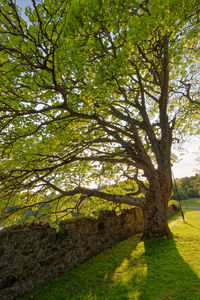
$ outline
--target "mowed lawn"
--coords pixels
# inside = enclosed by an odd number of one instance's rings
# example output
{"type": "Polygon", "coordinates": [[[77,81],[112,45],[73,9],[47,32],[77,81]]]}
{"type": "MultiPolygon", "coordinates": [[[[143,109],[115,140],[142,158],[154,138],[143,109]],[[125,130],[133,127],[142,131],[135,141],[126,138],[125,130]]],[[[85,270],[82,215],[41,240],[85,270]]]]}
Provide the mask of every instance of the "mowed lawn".
{"type": "MultiPolygon", "coordinates": [[[[174,238],[169,240],[163,240],[159,239],[155,240],[145,241],[140,240],[141,235],[134,236],[124,241],[96,256],[63,275],[51,281],[46,285],[39,289],[20,299],[51,300],[59,300],[114,299],[161,300],[200,300],[200,226],[199,211],[184,209],[186,221],[184,224],[179,213],[169,221],[174,238]]],[[[188,206],[200,206],[200,200],[194,200],[188,201],[188,206]]]]}

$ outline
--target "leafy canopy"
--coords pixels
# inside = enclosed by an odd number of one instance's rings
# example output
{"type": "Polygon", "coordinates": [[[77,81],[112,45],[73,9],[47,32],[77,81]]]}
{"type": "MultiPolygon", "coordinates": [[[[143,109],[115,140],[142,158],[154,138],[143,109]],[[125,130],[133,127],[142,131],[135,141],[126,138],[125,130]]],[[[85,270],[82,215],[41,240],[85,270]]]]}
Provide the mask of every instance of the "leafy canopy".
{"type": "Polygon", "coordinates": [[[36,2],[32,0],[32,5],[26,8],[24,18],[13,0],[2,0],[0,7],[0,38],[1,42],[0,73],[0,126],[1,152],[0,179],[2,220],[23,208],[38,206],[42,203],[51,203],[51,211],[55,219],[66,215],[71,210],[80,206],[84,197],[92,195],[116,202],[132,204],[139,204],[140,196],[148,192],[148,187],[141,178],[142,173],[148,179],[148,169],[153,170],[170,163],[173,135],[179,137],[187,130],[193,130],[185,118],[189,109],[195,125],[198,123],[197,113],[199,113],[197,84],[199,57],[199,0],[145,0],[116,0],[65,0],[36,2]],[[110,198],[102,194],[91,192],[94,187],[108,185],[110,198]],[[133,194],[121,187],[116,188],[116,183],[127,181],[128,188],[134,190],[133,194]],[[6,209],[16,204],[21,206],[13,210],[6,209]],[[114,195],[122,195],[130,198],[118,199],[114,195]]]}

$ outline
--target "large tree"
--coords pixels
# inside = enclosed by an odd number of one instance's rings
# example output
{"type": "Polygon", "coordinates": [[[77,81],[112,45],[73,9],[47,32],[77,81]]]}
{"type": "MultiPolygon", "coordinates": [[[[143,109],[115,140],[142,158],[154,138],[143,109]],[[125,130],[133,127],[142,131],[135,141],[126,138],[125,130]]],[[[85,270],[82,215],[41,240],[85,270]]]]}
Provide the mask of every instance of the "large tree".
{"type": "Polygon", "coordinates": [[[46,0],[37,3],[33,0],[31,7],[26,8],[25,13],[21,12],[13,0],[1,0],[0,13],[1,66],[0,81],[0,121],[1,155],[0,176],[1,218],[4,220],[21,209],[49,202],[54,203],[53,213],[62,214],[76,199],[76,208],[86,196],[99,198],[116,203],[122,203],[139,206],[143,212],[145,224],[143,237],[167,236],[171,235],[167,222],[167,209],[172,190],[171,159],[171,149],[173,141],[185,128],[188,103],[197,92],[195,77],[197,73],[195,59],[198,55],[199,0],[189,0],[148,0],[104,0],[60,0],[56,1],[46,0]],[[95,186],[110,186],[124,180],[135,182],[138,187],[135,191],[115,189],[106,190],[95,186]],[[20,204],[15,210],[8,210],[8,206],[20,204]],[[190,77],[192,65],[194,74],[190,77]]]}

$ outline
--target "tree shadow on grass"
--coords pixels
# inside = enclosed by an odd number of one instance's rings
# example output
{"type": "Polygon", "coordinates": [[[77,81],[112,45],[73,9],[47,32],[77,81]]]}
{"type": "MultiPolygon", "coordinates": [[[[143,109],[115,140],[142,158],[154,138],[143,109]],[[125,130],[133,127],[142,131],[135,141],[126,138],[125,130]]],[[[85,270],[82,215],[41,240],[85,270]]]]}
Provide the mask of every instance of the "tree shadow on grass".
{"type": "Polygon", "coordinates": [[[195,300],[200,299],[200,279],[193,271],[190,267],[183,259],[176,248],[175,239],[165,240],[157,239],[159,240],[144,241],[145,252],[144,255],[146,260],[147,268],[147,275],[144,284],[143,288],[140,293],[138,300],[153,300],[159,299],[161,300],[170,299],[179,300],[177,299],[186,300],[195,300]]]}
{"type": "Polygon", "coordinates": [[[187,222],[185,222],[186,224],[200,231],[200,226],[199,228],[195,226],[194,226],[191,224],[187,222]]]}
{"type": "MultiPolygon", "coordinates": [[[[143,248],[143,251],[140,256],[135,257],[135,251],[133,251],[131,255],[127,260],[127,262],[117,269],[123,271],[122,275],[116,278],[116,271],[113,276],[114,282],[113,287],[108,293],[106,299],[154,300],[200,300],[200,279],[191,268],[184,260],[179,253],[174,239],[165,240],[161,239],[157,239],[155,240],[146,240],[139,243],[137,247],[143,248]]],[[[136,253],[138,253],[138,249],[136,249],[136,253]]]]}

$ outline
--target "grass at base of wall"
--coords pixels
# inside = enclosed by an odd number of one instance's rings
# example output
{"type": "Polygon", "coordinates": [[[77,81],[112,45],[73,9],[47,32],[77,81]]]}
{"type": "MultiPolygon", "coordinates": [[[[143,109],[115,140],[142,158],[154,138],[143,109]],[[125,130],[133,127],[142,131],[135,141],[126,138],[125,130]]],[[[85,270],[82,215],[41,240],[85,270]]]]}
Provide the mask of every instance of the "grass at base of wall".
{"type": "Polygon", "coordinates": [[[159,239],[147,241],[140,241],[140,235],[134,236],[122,242],[87,261],[61,276],[51,281],[46,285],[24,297],[23,300],[31,299],[38,300],[98,300],[110,299],[114,300],[118,299],[125,300],[125,299],[138,300],[200,300],[200,257],[199,253],[200,241],[200,221],[198,217],[198,211],[193,211],[185,210],[185,214],[186,222],[184,223],[181,218],[180,213],[172,218],[169,222],[172,231],[174,235],[173,239],[167,240],[159,239]]]}

